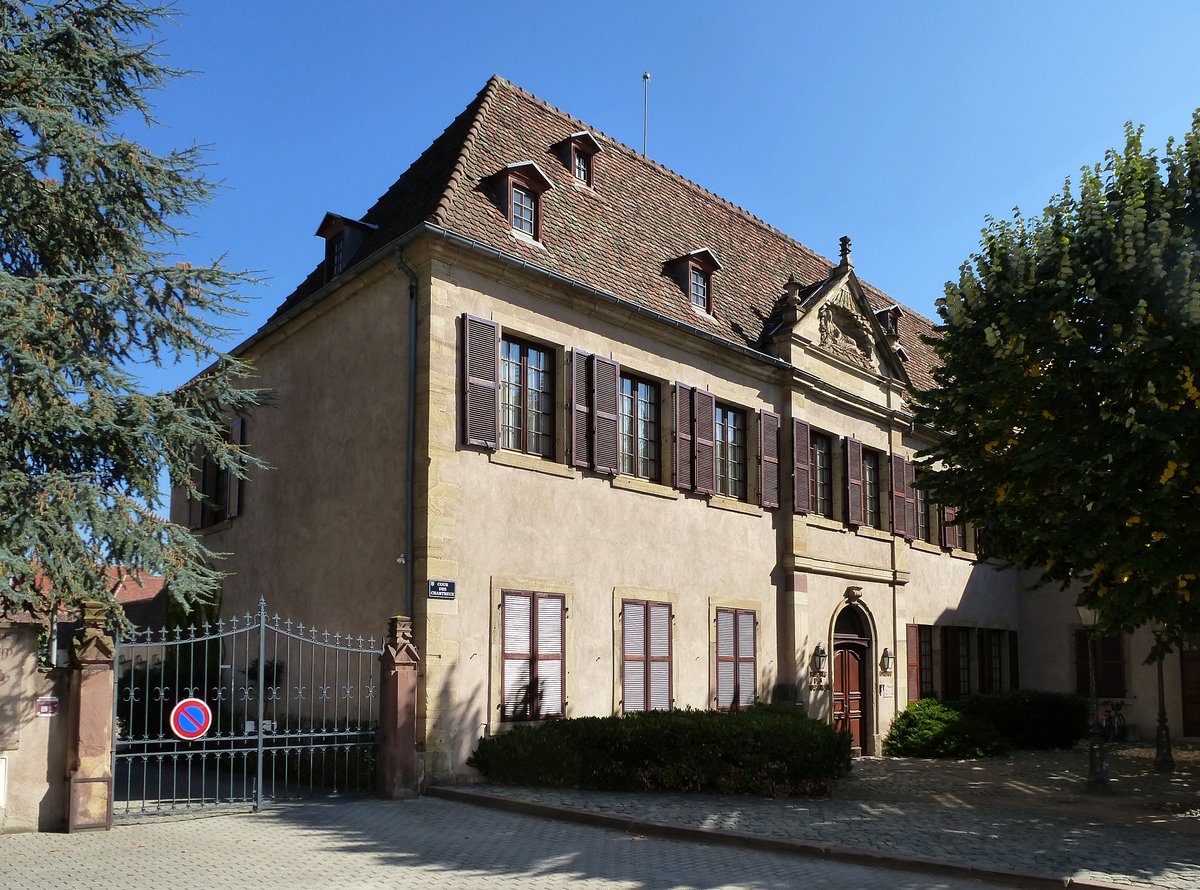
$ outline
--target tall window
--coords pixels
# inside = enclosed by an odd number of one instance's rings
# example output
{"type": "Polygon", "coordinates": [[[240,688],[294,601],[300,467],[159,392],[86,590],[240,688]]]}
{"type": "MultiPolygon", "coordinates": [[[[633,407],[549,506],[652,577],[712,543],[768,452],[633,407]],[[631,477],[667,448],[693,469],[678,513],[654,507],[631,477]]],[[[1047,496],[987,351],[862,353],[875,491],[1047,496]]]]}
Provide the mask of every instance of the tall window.
{"type": "Polygon", "coordinates": [[[919,689],[921,698],[934,696],[933,638],[933,626],[923,625],[918,629],[919,645],[919,689]]]}
{"type": "Polygon", "coordinates": [[[660,475],[659,452],[659,390],[656,384],[622,374],[621,382],[620,434],[621,438],[621,473],[654,481],[658,480],[660,475]]]}
{"type": "Polygon", "coordinates": [[[671,708],[671,608],[669,604],[626,600],[622,604],[623,641],[622,650],[622,700],[624,711],[664,710],[671,708]]]}
{"type": "Polygon", "coordinates": [[[553,412],[554,384],[552,357],[549,351],[521,341],[504,338],[501,345],[502,366],[501,371],[501,443],[503,448],[538,455],[549,458],[553,456],[554,438],[553,412]]]}
{"type": "Polygon", "coordinates": [[[882,527],[882,522],[880,508],[880,462],[879,453],[863,449],[863,486],[864,516],[867,525],[877,529],[882,527]]]}
{"type": "Polygon", "coordinates": [[[810,452],[811,470],[810,483],[812,512],[825,517],[833,517],[832,439],[826,435],[813,432],[810,436],[810,452]]]}
{"type": "Polygon", "coordinates": [[[1124,643],[1122,635],[1109,636],[1092,639],[1087,630],[1075,630],[1075,642],[1077,693],[1086,696],[1090,694],[1089,657],[1088,653],[1089,643],[1094,647],[1096,687],[1097,698],[1123,698],[1126,693],[1124,643]]]}
{"type": "Polygon", "coordinates": [[[741,500],[746,500],[746,420],[744,412],[721,404],[716,404],[716,470],[718,494],[741,500]]]}
{"type": "Polygon", "coordinates": [[[516,591],[504,591],[502,601],[503,698],[501,710],[503,720],[533,720],[562,715],[564,708],[564,626],[565,614],[564,599],[561,595],[516,591]]]}
{"type": "Polygon", "coordinates": [[[577,149],[573,150],[573,173],[575,178],[582,183],[591,186],[592,175],[591,171],[592,165],[592,161],[591,156],[577,149]]]}
{"type": "Polygon", "coordinates": [[[915,514],[917,526],[915,530],[915,538],[929,543],[934,543],[932,524],[930,520],[930,505],[927,492],[923,489],[915,488],[915,514]]]}
{"type": "Polygon", "coordinates": [[[716,609],[716,644],[716,704],[719,709],[732,709],[749,706],[756,700],[755,626],[756,622],[755,611],[732,609],[716,609]]]}
{"type": "Polygon", "coordinates": [[[979,689],[980,693],[996,693],[1003,690],[1002,658],[1002,648],[1007,637],[1007,631],[991,629],[980,629],[978,633],[979,643],[979,660],[980,666],[979,689]]]}
{"type": "Polygon", "coordinates": [[[512,228],[533,237],[537,238],[537,196],[532,192],[515,184],[511,188],[512,218],[512,228]]]}
{"type": "Polygon", "coordinates": [[[690,268],[690,291],[691,301],[694,306],[705,311],[709,311],[710,279],[708,273],[693,264],[690,268]]]}

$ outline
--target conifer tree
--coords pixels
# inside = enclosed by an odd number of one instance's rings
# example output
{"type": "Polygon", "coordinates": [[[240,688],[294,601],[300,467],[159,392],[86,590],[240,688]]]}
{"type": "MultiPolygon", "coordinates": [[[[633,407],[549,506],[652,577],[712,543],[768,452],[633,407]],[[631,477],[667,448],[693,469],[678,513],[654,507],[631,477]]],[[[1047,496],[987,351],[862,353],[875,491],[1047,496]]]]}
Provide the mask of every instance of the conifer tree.
{"type": "Polygon", "coordinates": [[[100,601],[119,623],[123,618],[113,598],[113,570],[162,574],[173,597],[185,608],[206,600],[220,581],[209,554],[192,533],[157,514],[159,469],[165,465],[172,483],[192,489],[190,466],[199,453],[240,475],[252,458],[225,440],[226,416],[256,402],[256,391],[238,387],[249,369],[212,348],[242,277],[215,263],[197,266],[171,260],[189,210],[212,195],[196,146],[159,155],[125,136],[126,128],[154,124],[146,95],[179,74],[161,64],[149,37],[166,10],[131,0],[66,0],[62,2],[0,2],[0,579],[0,608],[43,614],[57,602],[75,611],[85,601],[100,601]],[[139,370],[185,360],[210,370],[174,392],[147,394],[139,385],[139,370]]]}
{"type": "Polygon", "coordinates": [[[935,372],[936,387],[919,395],[918,420],[945,431],[947,437],[930,451],[925,485],[935,500],[959,507],[960,515],[984,528],[985,550],[1051,582],[1080,584],[1082,603],[1098,608],[1102,631],[1127,631],[1147,623],[1161,623],[1176,640],[1200,628],[1200,390],[1200,118],[1200,111],[1182,142],[1169,141],[1162,156],[1143,147],[1143,131],[1128,125],[1124,150],[1108,152],[1103,163],[1084,169],[1074,190],[1069,181],[1039,217],[990,220],[978,249],[939,302],[942,336],[934,345],[943,365],[935,372]]]}

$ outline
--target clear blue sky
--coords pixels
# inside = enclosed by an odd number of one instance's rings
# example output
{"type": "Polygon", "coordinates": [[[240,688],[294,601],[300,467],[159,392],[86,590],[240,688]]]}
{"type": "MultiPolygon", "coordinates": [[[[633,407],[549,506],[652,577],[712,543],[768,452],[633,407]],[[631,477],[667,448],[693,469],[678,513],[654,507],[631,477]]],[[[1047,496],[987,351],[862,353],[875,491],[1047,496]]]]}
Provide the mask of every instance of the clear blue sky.
{"type": "MultiPolygon", "coordinates": [[[[196,72],[153,97],[161,126],[147,140],[160,149],[196,142],[209,145],[210,176],[225,183],[215,201],[186,223],[195,234],[179,251],[197,262],[225,253],[232,267],[259,270],[264,284],[246,289],[248,304],[228,347],[256,329],[323,255],[314,231],[325,211],[360,216],[447,125],[495,72],[634,148],[642,145],[642,71],[651,72],[649,155],[827,256],[836,256],[839,235],[851,235],[858,274],[930,317],[944,283],[976,246],[985,215],[1006,216],[1014,205],[1033,213],[1078,170],[1121,142],[1124,121],[1145,122],[1151,146],[1186,130],[1200,99],[1200,3],[1061,0],[989,2],[623,2],[519,4],[364,0],[343,4],[305,0],[181,0],[159,36],[166,63],[196,72]]],[[[179,383],[197,369],[179,366],[145,377],[152,389],[179,383]]]]}

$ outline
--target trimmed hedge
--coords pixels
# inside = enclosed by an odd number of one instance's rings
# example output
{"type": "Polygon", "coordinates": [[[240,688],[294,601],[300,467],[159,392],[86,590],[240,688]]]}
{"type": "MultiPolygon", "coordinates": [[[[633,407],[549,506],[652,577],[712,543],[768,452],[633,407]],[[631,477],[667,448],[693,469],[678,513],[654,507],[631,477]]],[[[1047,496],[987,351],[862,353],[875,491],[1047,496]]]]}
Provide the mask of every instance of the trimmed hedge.
{"type": "Polygon", "coordinates": [[[1036,750],[1071,747],[1087,732],[1088,704],[1084,697],[1069,693],[1057,693],[1029,690],[1016,690],[992,695],[972,695],[948,704],[966,715],[989,722],[1014,748],[1036,750]]]}
{"type": "Polygon", "coordinates": [[[1017,690],[992,695],[975,695],[944,703],[930,698],[914,702],[894,720],[883,749],[885,755],[898,756],[969,758],[992,756],[1013,748],[1039,750],[1070,747],[1087,732],[1087,701],[1076,694],[1017,690]]]}
{"type": "Polygon", "coordinates": [[[825,723],[808,718],[790,704],[785,706],[757,705],[741,711],[661,711],[610,717],[589,717],[553,720],[538,726],[516,726],[509,732],[482,740],[467,762],[495,783],[617,791],[663,791],[777,796],[830,794],[835,780],[848,774],[851,764],[849,737],[825,723]]]}
{"type": "Polygon", "coordinates": [[[967,759],[992,756],[1005,752],[1009,746],[991,724],[965,714],[935,699],[924,699],[914,702],[893,721],[891,729],[883,745],[883,753],[887,756],[901,756],[967,759]]]}

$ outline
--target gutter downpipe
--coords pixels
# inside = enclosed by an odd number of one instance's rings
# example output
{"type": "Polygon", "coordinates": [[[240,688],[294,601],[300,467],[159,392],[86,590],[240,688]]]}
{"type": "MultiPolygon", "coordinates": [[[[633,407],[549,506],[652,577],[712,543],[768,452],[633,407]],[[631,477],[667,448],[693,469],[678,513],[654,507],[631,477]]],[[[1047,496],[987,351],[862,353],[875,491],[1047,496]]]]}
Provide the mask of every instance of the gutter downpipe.
{"type": "Polygon", "coordinates": [[[408,341],[405,465],[405,539],[404,543],[405,593],[405,614],[409,619],[413,619],[415,566],[414,543],[414,501],[416,397],[417,392],[416,385],[417,305],[418,279],[415,271],[404,258],[402,246],[397,246],[395,253],[397,263],[407,276],[409,283],[408,341]]]}

